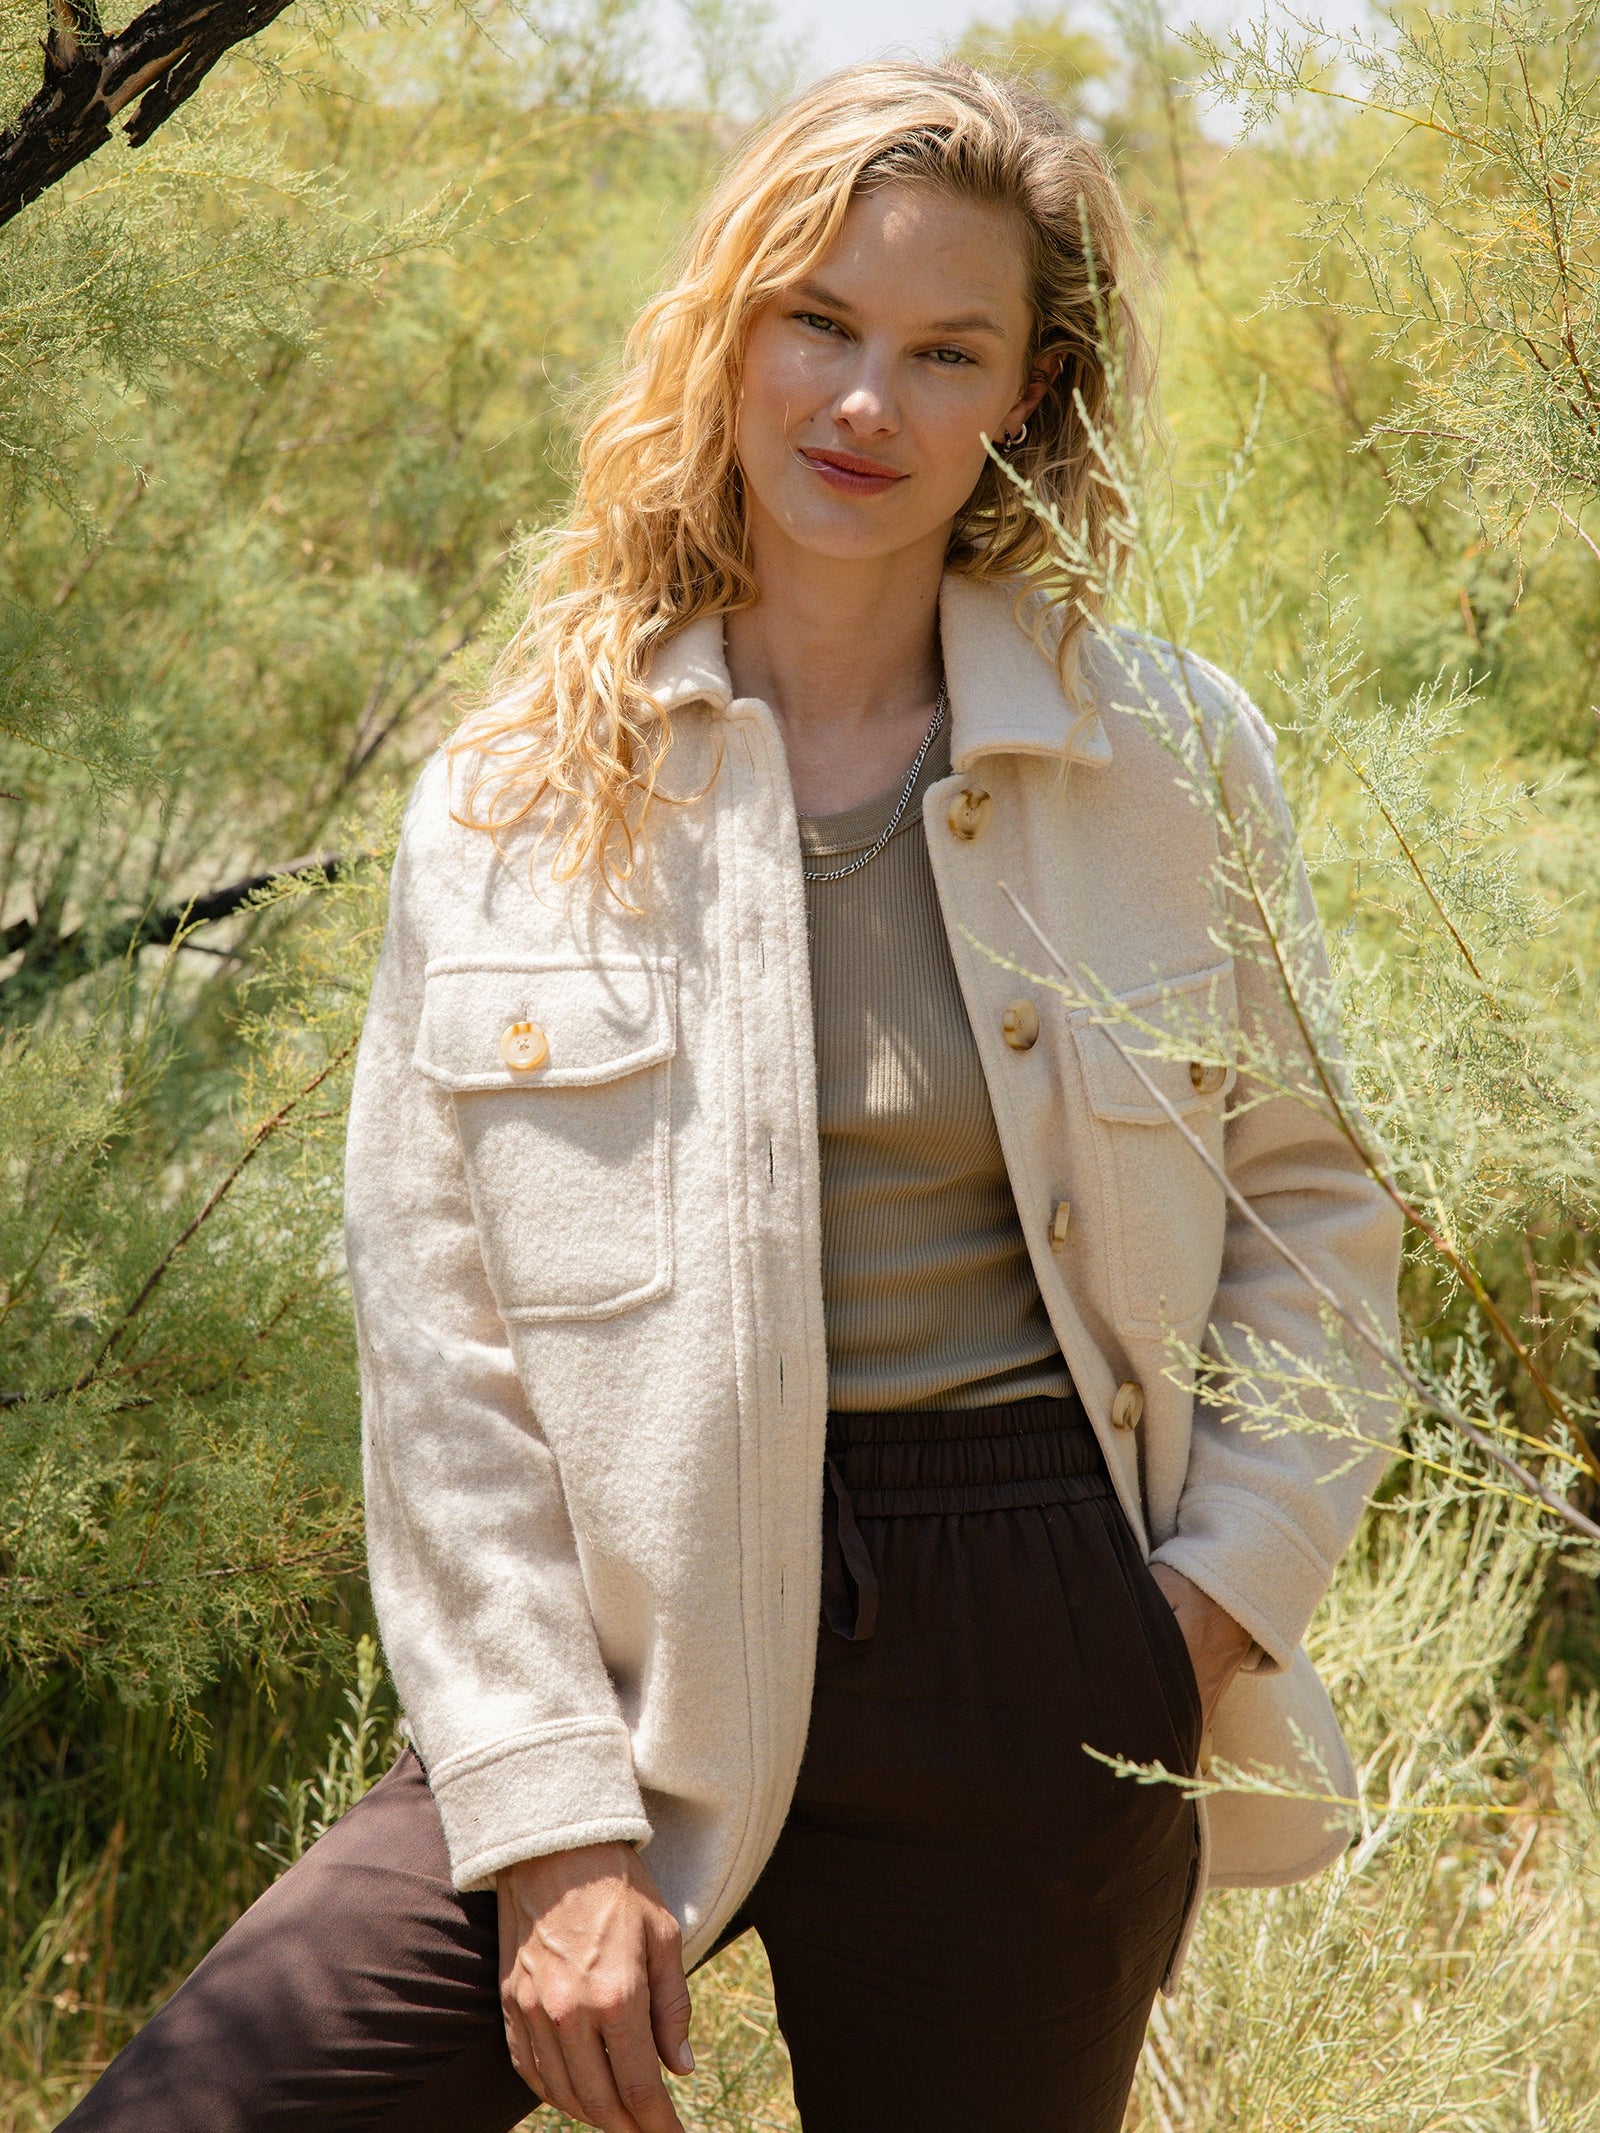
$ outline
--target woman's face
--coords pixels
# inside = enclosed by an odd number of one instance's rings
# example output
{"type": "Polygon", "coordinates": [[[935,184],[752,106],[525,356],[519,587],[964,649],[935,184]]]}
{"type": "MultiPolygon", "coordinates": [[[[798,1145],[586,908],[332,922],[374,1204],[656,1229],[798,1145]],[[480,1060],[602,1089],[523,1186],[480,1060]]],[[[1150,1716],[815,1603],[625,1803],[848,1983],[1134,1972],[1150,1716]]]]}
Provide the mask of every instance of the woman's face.
{"type": "Polygon", "coordinates": [[[879,187],[852,202],[835,245],[813,270],[758,313],[748,345],[736,439],[760,552],[763,531],[778,530],[803,550],[843,561],[886,556],[945,535],[984,471],[984,435],[999,440],[1019,427],[1046,391],[1054,366],[1026,375],[1031,327],[1022,229],[1016,215],[914,184],[879,187]]]}

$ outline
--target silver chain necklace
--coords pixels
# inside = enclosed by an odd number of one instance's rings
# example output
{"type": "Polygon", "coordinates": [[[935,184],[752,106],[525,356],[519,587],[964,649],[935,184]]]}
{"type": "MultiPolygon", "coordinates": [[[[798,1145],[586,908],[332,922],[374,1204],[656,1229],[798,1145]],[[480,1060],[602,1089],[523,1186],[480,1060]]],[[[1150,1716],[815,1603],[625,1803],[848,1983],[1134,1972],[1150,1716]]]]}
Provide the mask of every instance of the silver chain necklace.
{"type": "Polygon", "coordinates": [[[941,685],[932,720],[911,767],[895,808],[881,833],[870,847],[840,868],[830,871],[818,871],[803,867],[803,879],[809,883],[826,883],[841,880],[863,869],[883,851],[899,826],[909,804],[926,757],[943,727],[946,709],[946,689],[941,685]]]}

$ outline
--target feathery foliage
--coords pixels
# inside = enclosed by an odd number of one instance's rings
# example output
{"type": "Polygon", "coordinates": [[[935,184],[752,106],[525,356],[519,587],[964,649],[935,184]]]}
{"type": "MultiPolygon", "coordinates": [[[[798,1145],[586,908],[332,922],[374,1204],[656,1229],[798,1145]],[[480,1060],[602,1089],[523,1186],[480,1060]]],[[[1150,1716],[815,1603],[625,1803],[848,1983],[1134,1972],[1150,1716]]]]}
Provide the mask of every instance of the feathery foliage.
{"type": "Polygon", "coordinates": [[[1205,85],[1235,100],[1248,127],[1266,124],[1291,100],[1336,99],[1381,126],[1384,137],[1359,187],[1319,202],[1307,232],[1309,246],[1279,296],[1381,321],[1380,349],[1403,365],[1410,391],[1372,425],[1371,440],[1395,443],[1400,495],[1417,500],[1444,484],[1457,484],[1495,536],[1516,535],[1545,512],[1587,543],[1580,516],[1600,483],[1600,207],[1590,173],[1597,108],[1595,65],[1600,13],[1590,0],[1474,0],[1460,9],[1402,9],[1373,33],[1335,35],[1291,17],[1285,27],[1265,17],[1221,42],[1198,37],[1205,85]]]}
{"type": "MultiPolygon", "coordinates": [[[[0,233],[8,547],[0,616],[0,1085],[0,1868],[6,1889],[0,2127],[43,2128],[242,1904],[379,1770],[394,1717],[371,1655],[357,1562],[354,1374],[336,1231],[343,1078],[378,932],[396,797],[496,636],[508,548],[560,505],[577,399],[598,373],[771,58],[752,15],[700,9],[701,104],[649,105],[640,17],[606,0],[592,9],[279,25],[135,156],[118,144],[0,233]],[[332,849],[340,871],[278,885],[161,947],[132,946],[143,915],[332,849]]],[[[1306,1889],[1212,1898],[1178,1996],[1156,2012],[1129,2124],[1144,2129],[1593,2128],[1600,2073],[1593,1965],[1600,1800],[1600,1631],[1591,1547],[1503,1464],[1593,1518],[1600,1309],[1595,1253],[1600,1056],[1593,1033],[1600,603],[1581,523],[1591,487],[1592,192],[1581,162],[1597,49],[1582,7],[1471,3],[1344,45],[1311,26],[1204,46],[1198,69],[1260,125],[1224,155],[1180,95],[1185,58],[1150,12],[1128,7],[1096,49],[1070,14],[975,27],[973,55],[1008,52],[1101,129],[1142,209],[1165,291],[1164,406],[1173,470],[1115,466],[1138,570],[1110,591],[1121,617],[1218,660],[1266,709],[1334,956],[1331,986],[1302,979],[1308,1024],[1338,1004],[1369,1154],[1410,1211],[1401,1457],[1312,1634],[1359,1761],[1358,1841],[1341,1866],[1306,1889]]],[[[698,2075],[679,2087],[687,2125],[724,2130],[795,2125],[759,1950],[742,1942],[696,1980],[698,2075]]],[[[1270,1396],[1251,1426],[1344,1428],[1358,1366],[1332,1319],[1326,1358],[1246,1357],[1270,1396]]],[[[1213,805],[1203,750],[1173,765],[1213,805]]]]}

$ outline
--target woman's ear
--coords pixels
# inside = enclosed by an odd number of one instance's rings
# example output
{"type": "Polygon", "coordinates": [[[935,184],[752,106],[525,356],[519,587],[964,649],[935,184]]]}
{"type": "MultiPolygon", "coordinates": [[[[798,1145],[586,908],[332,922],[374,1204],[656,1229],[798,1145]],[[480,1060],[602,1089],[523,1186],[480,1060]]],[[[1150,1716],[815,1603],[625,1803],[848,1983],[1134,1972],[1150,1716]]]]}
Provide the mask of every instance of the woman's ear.
{"type": "Polygon", "coordinates": [[[1062,371],[1065,356],[1060,353],[1043,355],[1032,367],[1022,392],[1009,410],[1001,429],[1001,435],[1013,433],[1029,420],[1062,371]]]}

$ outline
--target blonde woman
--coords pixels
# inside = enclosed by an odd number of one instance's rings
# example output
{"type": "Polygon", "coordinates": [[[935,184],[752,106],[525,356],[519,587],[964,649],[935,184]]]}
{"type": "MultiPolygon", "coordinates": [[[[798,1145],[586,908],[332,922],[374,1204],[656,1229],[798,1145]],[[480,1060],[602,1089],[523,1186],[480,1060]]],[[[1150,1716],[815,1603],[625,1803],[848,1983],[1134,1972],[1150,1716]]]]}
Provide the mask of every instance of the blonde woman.
{"type": "Polygon", "coordinates": [[[577,496],[488,708],[424,774],[406,822],[355,1091],[349,1149],[349,1257],[363,1356],[371,1584],[413,1745],[372,1793],[242,1919],[67,2122],[125,2129],[507,2129],[540,2099],[606,2133],[678,2133],[664,2070],[691,2071],[689,1969],[749,1925],[766,1943],[805,2133],[894,2133],[939,2125],[1108,2133],[1120,2123],[1146,2019],[1207,1883],[1296,1879],[1339,1848],[1319,1809],[1235,1797],[1201,1820],[1178,1788],[1115,1777],[1105,1755],[1193,1770],[1203,1745],[1348,1785],[1348,1761],[1299,1639],[1358,1517],[1369,1473],[1316,1433],[1252,1431],[1195,1393],[1167,1338],[1244,1337],[1314,1359],[1327,1345],[1315,1297],[1228,1199],[1213,1163],[1348,1303],[1392,1324],[1398,1225],[1323,1105],[1236,1079],[1236,1034],[1295,1056],[1295,1026],[1269,955],[1251,953],[1218,820],[1178,775],[1196,710],[1231,813],[1310,926],[1262,721],[1213,671],[1024,596],[1044,544],[987,441],[1103,555],[1113,532],[1087,429],[1115,424],[1099,349],[1107,318],[1134,361],[1127,222],[1103,156],[1040,106],[976,73],[895,64],[841,74],[797,98],[738,157],[702,213],[677,281],[640,319],[625,375],[586,437],[577,496]],[[1007,887],[1074,972],[1075,995],[1018,975],[1044,959],[1007,887]]]}

